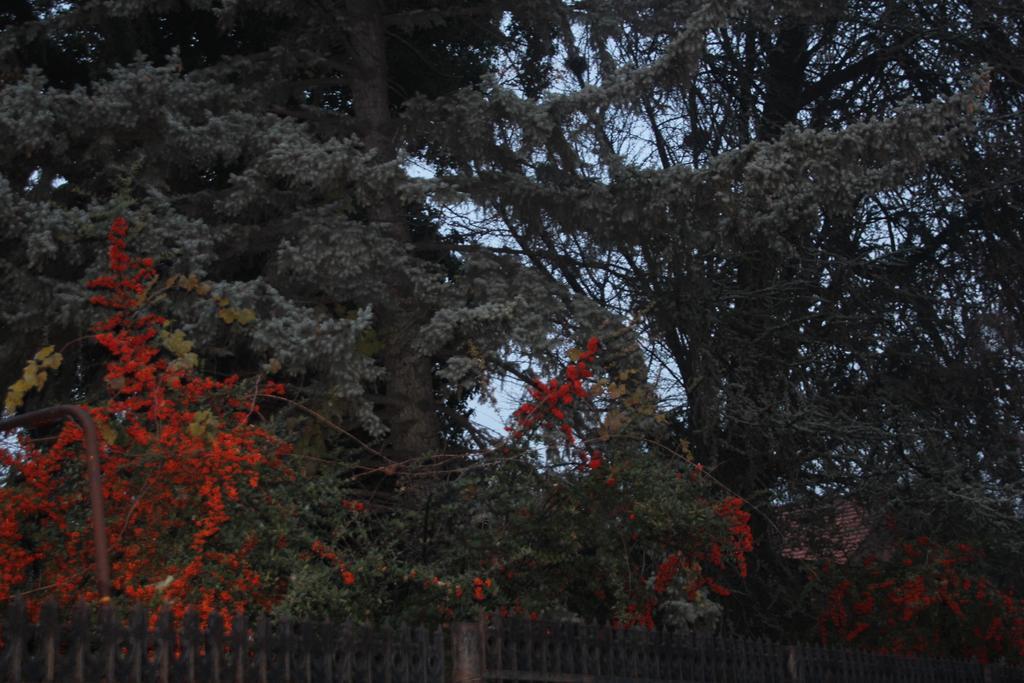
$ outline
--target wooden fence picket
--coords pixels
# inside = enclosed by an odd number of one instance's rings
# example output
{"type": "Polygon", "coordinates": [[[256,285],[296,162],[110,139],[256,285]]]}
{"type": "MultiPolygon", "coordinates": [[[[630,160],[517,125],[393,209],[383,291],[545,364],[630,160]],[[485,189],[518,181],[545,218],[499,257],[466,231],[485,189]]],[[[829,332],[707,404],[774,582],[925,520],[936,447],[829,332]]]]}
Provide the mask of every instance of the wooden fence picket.
{"type": "Polygon", "coordinates": [[[1024,680],[1024,669],[1003,664],[990,665],[947,659],[910,658],[813,645],[782,646],[762,638],[711,636],[705,633],[627,631],[593,624],[504,619],[452,625],[449,637],[440,629],[389,627],[376,629],[351,623],[329,624],[233,615],[229,630],[221,614],[213,612],[202,629],[198,614],[188,610],[177,625],[166,607],[154,615],[139,606],[123,617],[108,606],[95,610],[76,604],[65,621],[54,603],[43,604],[33,624],[23,599],[9,600],[0,629],[0,683],[338,683],[439,683],[444,680],[503,683],[652,683],[668,682],[819,683],[1007,683],[1024,680]]]}

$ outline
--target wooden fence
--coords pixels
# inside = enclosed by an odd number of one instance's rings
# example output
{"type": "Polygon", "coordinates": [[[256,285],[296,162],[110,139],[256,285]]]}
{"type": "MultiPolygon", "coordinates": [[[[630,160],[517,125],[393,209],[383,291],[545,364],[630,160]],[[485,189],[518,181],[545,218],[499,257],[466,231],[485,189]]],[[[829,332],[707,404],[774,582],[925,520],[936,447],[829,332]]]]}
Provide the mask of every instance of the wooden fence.
{"type": "Polygon", "coordinates": [[[45,605],[37,622],[29,620],[21,601],[11,601],[0,631],[0,683],[432,683],[436,682],[599,683],[711,682],[734,683],[999,683],[1024,682],[1024,669],[970,662],[874,655],[843,649],[780,645],[763,640],[626,631],[579,624],[506,620],[455,624],[448,632],[421,628],[373,629],[351,624],[324,624],[235,617],[229,634],[215,615],[204,630],[192,614],[175,629],[167,612],[160,612],[152,629],[148,612],[139,608],[126,619],[117,618],[109,608],[94,611],[80,605],[63,621],[54,605],[45,605]]]}
{"type": "Polygon", "coordinates": [[[666,682],[785,683],[994,683],[1024,682],[1024,669],[1000,665],[984,665],[971,661],[916,658],[872,654],[843,648],[829,648],[806,645],[786,646],[765,640],[688,634],[682,635],[635,630],[625,631],[580,624],[495,620],[488,624],[457,624],[452,631],[453,672],[456,683],[475,681],[546,683],[645,683],[666,682]]]}
{"type": "Polygon", "coordinates": [[[218,615],[212,615],[206,629],[200,629],[196,615],[186,615],[179,628],[173,628],[167,611],[159,613],[155,629],[149,629],[149,613],[139,608],[125,621],[115,618],[109,607],[94,612],[82,606],[75,608],[68,622],[60,621],[56,606],[45,605],[37,623],[30,622],[20,601],[12,601],[0,633],[0,682],[9,683],[345,683],[380,681],[392,683],[440,683],[445,680],[445,639],[442,632],[423,629],[370,629],[352,624],[299,623],[284,619],[272,621],[263,616],[251,622],[236,615],[229,635],[218,615]]]}

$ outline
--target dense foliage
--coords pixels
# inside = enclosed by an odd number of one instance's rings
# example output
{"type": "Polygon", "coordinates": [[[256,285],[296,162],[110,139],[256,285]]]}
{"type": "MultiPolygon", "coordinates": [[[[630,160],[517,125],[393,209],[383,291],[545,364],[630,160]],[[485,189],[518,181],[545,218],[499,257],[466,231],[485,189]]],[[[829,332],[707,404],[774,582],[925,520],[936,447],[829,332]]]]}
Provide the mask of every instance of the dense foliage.
{"type": "MultiPolygon", "coordinates": [[[[119,602],[170,603],[179,618],[191,606],[204,621],[214,609],[228,619],[239,609],[281,609],[296,615],[449,620],[478,612],[583,615],[653,628],[656,611],[662,623],[692,624],[716,619],[718,606],[708,596],[729,594],[722,576],[745,575],[752,534],[740,498],[717,496],[699,476],[681,476],[691,463],[623,450],[609,459],[598,449],[576,448],[577,463],[537,462],[522,440],[536,429],[560,432],[572,448],[575,407],[601,393],[586,387],[601,344],[594,336],[565,368],[565,380],[538,381],[517,413],[512,439],[496,453],[430,458],[445,465],[443,475],[421,467],[417,475],[431,477],[437,502],[400,511],[363,490],[368,501],[321,495],[305,506],[304,485],[323,486],[319,478],[295,486],[294,452],[257,422],[267,399],[283,399],[283,385],[260,376],[244,383],[235,375],[217,380],[199,372],[192,343],[169,319],[153,312],[177,289],[196,296],[207,287],[179,275],[159,276],[151,258],[135,258],[126,250],[127,222],[119,217],[110,229],[107,273],[90,281],[91,305],[111,311],[79,343],[94,341],[109,355],[103,377],[107,395],[90,410],[103,435],[104,510],[112,525],[113,575],[119,602]],[[457,520],[468,515],[474,520],[469,526],[457,520]]],[[[0,551],[8,559],[0,579],[0,597],[29,594],[33,607],[50,595],[67,602],[98,598],[91,571],[94,548],[83,528],[87,514],[81,483],[80,427],[68,423],[47,448],[25,434],[19,448],[1,451],[8,482],[0,490],[0,508],[4,515],[0,551]]],[[[36,355],[7,401],[14,408],[32,391],[46,387],[39,362],[56,371],[68,348],[36,355]]],[[[240,323],[252,317],[216,301],[224,321],[240,323]]],[[[353,471],[345,478],[352,488],[366,472],[353,471]]],[[[613,447],[624,442],[620,436],[601,440],[613,447]]]]}
{"type": "MultiPolygon", "coordinates": [[[[235,549],[247,533],[287,540],[286,547],[252,551],[279,609],[308,614],[435,617],[487,608],[574,614],[642,623],[703,623],[782,638],[841,637],[870,647],[992,656],[1022,654],[1012,634],[1020,591],[1022,460],[1022,108],[1024,11],[1013,0],[759,3],[682,0],[602,3],[398,0],[305,4],[269,1],[17,0],[0,12],[0,280],[8,302],[1,314],[0,375],[13,386],[8,411],[72,400],[119,412],[107,376],[123,349],[103,345],[86,283],[106,271],[103,243],[113,218],[124,215],[157,283],[137,312],[176,322],[144,343],[168,363],[151,380],[180,372],[213,382],[201,400],[255,400],[262,423],[232,422],[230,403],[207,404],[206,440],[240,431],[261,472],[251,511],[231,517],[239,531],[210,537],[235,549]],[[934,563],[966,543],[975,549],[955,562],[969,582],[997,588],[960,614],[932,588],[950,581],[934,563]],[[862,512],[863,549],[842,548],[834,511],[850,504],[862,512]],[[897,551],[924,534],[936,548],[918,574],[900,569],[897,551]],[[814,547],[803,558],[844,556],[840,572],[791,556],[793,525],[814,547]],[[917,575],[937,602],[896,614],[917,575]],[[874,618],[839,618],[838,606],[873,595],[874,618]],[[503,408],[509,432],[476,418],[490,403],[503,408]],[[269,378],[286,386],[286,396],[262,396],[269,378]],[[277,442],[291,452],[278,470],[277,442]]],[[[23,472],[7,467],[3,495],[29,495],[23,472]]],[[[170,564],[187,566],[185,524],[170,564]]],[[[125,431],[110,446],[150,453],[125,431]]],[[[50,449],[56,458],[73,444],[70,431],[50,449]]],[[[122,475],[141,487],[145,470],[127,467],[122,475]]],[[[14,540],[28,559],[36,540],[14,540]]]]}
{"type": "MultiPolygon", "coordinates": [[[[168,319],[147,310],[159,280],[151,259],[134,259],[124,250],[128,224],[118,219],[110,230],[109,273],[90,281],[89,287],[105,293],[92,296],[91,304],[108,310],[109,316],[93,325],[91,338],[108,353],[103,379],[109,397],[90,411],[105,439],[102,461],[105,512],[113,523],[111,536],[113,588],[131,601],[167,601],[181,612],[186,604],[198,607],[205,618],[216,603],[271,608],[282,590],[275,578],[259,574],[254,557],[272,551],[277,539],[265,532],[266,518],[282,512],[267,481],[289,476],[280,458],[288,448],[252,421],[260,405],[244,395],[237,375],[218,380],[195,372],[196,358],[180,330],[173,330],[168,319]]],[[[94,552],[91,535],[85,532],[89,512],[85,498],[80,426],[70,423],[61,428],[53,445],[41,450],[27,437],[20,448],[0,451],[8,479],[0,494],[5,529],[0,546],[5,562],[0,598],[28,589],[69,602],[98,598],[92,575],[94,552]]],[[[279,390],[275,386],[262,386],[263,392],[279,390]]]]}
{"type": "Polygon", "coordinates": [[[823,640],[844,639],[884,653],[945,657],[951,651],[987,662],[1001,657],[1020,658],[1024,652],[1024,601],[1013,592],[995,584],[978,568],[984,552],[964,543],[951,547],[939,546],[925,535],[905,543],[884,559],[869,555],[863,559],[863,568],[839,569],[840,578],[834,581],[819,626],[823,640]]]}

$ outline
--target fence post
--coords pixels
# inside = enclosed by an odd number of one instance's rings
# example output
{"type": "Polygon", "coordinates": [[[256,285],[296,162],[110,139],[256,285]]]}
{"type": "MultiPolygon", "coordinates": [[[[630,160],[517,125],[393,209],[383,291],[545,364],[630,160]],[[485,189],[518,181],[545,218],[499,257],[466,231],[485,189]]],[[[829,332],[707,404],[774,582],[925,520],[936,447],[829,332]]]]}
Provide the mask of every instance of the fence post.
{"type": "Polygon", "coordinates": [[[22,683],[22,660],[26,638],[26,632],[28,625],[24,602],[21,597],[14,597],[8,604],[6,627],[3,634],[6,641],[4,645],[9,652],[7,679],[11,683],[22,683]]]}
{"type": "Polygon", "coordinates": [[[44,679],[46,683],[54,683],[58,680],[56,672],[58,649],[58,639],[60,631],[60,621],[58,607],[55,601],[51,599],[44,603],[39,624],[39,636],[42,641],[44,661],[44,679]]]}
{"type": "Polygon", "coordinates": [[[801,679],[799,663],[799,655],[797,646],[787,646],[787,671],[789,680],[795,683],[802,683],[801,679]]]}
{"type": "Polygon", "coordinates": [[[484,664],[482,650],[483,645],[479,623],[461,622],[453,625],[452,630],[453,678],[454,683],[478,683],[484,680],[484,664]]]}

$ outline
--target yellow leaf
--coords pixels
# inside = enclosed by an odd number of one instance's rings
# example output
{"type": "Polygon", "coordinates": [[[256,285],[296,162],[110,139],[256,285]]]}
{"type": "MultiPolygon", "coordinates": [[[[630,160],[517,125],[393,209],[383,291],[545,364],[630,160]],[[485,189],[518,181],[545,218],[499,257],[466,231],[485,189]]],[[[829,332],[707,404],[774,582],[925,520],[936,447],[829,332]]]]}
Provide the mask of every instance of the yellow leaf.
{"type": "Polygon", "coordinates": [[[684,438],[679,440],[679,450],[684,456],[688,461],[693,461],[694,457],[690,449],[690,444],[688,440],[684,438]]]}
{"type": "Polygon", "coordinates": [[[186,370],[199,367],[199,356],[192,352],[193,343],[185,337],[185,333],[180,330],[176,330],[172,333],[165,330],[160,330],[160,343],[169,351],[178,357],[171,361],[170,367],[180,370],[186,370]]]}
{"type": "MultiPolygon", "coordinates": [[[[201,281],[197,275],[193,273],[186,276],[181,274],[172,277],[168,282],[168,286],[175,286],[190,292],[194,292],[202,296],[208,295],[213,287],[207,282],[201,281]]],[[[224,306],[227,303],[225,299],[224,306]]]]}
{"type": "Polygon", "coordinates": [[[198,286],[199,282],[198,276],[193,273],[187,276],[187,278],[184,276],[180,276],[180,281],[185,289],[189,291],[193,290],[198,286]]]}
{"type": "Polygon", "coordinates": [[[239,309],[236,315],[237,322],[243,326],[256,320],[256,313],[251,309],[245,308],[243,309],[239,309]]]}
{"type": "Polygon", "coordinates": [[[256,320],[256,313],[251,309],[246,308],[240,309],[226,306],[222,306],[218,312],[218,315],[225,323],[230,324],[237,322],[241,325],[245,325],[256,320]]]}
{"type": "Polygon", "coordinates": [[[573,348],[568,351],[568,356],[573,363],[577,362],[583,352],[580,348],[573,348]]]}
{"type": "Polygon", "coordinates": [[[190,353],[193,347],[193,343],[186,338],[182,330],[177,330],[172,333],[162,330],[159,335],[159,340],[164,347],[178,357],[183,358],[190,353]]]}
{"type": "Polygon", "coordinates": [[[608,387],[608,397],[614,400],[619,398],[626,393],[626,388],[624,385],[613,383],[608,387]]]}
{"type": "Polygon", "coordinates": [[[23,378],[15,382],[8,390],[5,400],[5,409],[8,413],[12,413],[23,404],[24,396],[33,386],[23,378]]]}
{"type": "Polygon", "coordinates": [[[600,428],[601,435],[605,441],[611,436],[620,431],[626,425],[627,421],[626,417],[622,413],[613,410],[607,414],[603,423],[600,428]]]}
{"type": "Polygon", "coordinates": [[[218,427],[218,422],[209,409],[195,412],[192,422],[187,427],[189,434],[195,438],[200,438],[210,431],[214,430],[218,427]]]}
{"type": "Polygon", "coordinates": [[[61,353],[54,353],[46,358],[41,363],[42,367],[56,370],[60,367],[63,357],[61,353]]]}
{"type": "Polygon", "coordinates": [[[169,363],[168,367],[172,369],[183,370],[193,369],[198,367],[198,356],[194,353],[185,353],[185,354],[169,363]]]}
{"type": "Polygon", "coordinates": [[[629,394],[624,401],[628,407],[642,410],[644,406],[650,409],[650,414],[653,414],[653,407],[647,402],[648,398],[642,391],[638,390],[629,394]]]}
{"type": "Polygon", "coordinates": [[[25,394],[34,389],[42,389],[48,376],[46,369],[58,369],[64,356],[55,352],[55,347],[51,345],[39,350],[32,359],[27,362],[23,370],[22,376],[9,388],[5,396],[4,407],[8,413],[13,413],[23,405],[25,394]]]}
{"type": "Polygon", "coordinates": [[[35,388],[38,383],[38,375],[40,368],[38,364],[34,361],[30,361],[25,367],[23,371],[22,380],[27,383],[28,389],[35,388]]]}
{"type": "Polygon", "coordinates": [[[108,444],[115,444],[117,437],[117,432],[107,423],[98,424],[98,430],[104,442],[108,444]]]}

